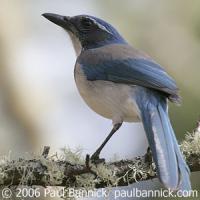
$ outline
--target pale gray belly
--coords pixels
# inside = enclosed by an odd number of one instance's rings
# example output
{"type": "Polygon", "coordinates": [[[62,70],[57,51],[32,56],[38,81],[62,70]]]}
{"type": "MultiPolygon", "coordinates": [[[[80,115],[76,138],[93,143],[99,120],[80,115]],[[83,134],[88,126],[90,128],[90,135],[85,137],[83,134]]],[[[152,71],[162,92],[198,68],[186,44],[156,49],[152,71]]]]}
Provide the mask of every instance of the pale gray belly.
{"type": "Polygon", "coordinates": [[[75,79],[78,90],[80,94],[89,107],[97,113],[101,115],[106,118],[112,119],[113,121],[120,120],[130,122],[140,121],[139,117],[139,113],[136,105],[134,99],[134,92],[135,88],[134,86],[130,86],[123,84],[118,84],[108,81],[100,81],[102,80],[94,81],[88,81],[83,73],[79,67],[80,66],[76,66],[75,73],[75,79]]]}

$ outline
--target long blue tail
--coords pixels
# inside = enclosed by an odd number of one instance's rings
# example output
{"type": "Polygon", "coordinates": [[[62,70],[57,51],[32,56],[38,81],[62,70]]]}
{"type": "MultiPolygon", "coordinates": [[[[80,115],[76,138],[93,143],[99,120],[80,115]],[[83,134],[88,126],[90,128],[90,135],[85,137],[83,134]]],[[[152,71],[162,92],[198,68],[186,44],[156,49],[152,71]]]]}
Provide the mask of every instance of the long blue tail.
{"type": "Polygon", "coordinates": [[[157,169],[158,177],[165,187],[169,189],[176,190],[190,190],[191,188],[190,180],[189,176],[190,172],[188,167],[179,148],[175,135],[173,130],[168,116],[167,105],[167,99],[155,91],[147,89],[140,88],[137,93],[136,103],[140,111],[141,118],[147,137],[153,157],[157,169]]]}

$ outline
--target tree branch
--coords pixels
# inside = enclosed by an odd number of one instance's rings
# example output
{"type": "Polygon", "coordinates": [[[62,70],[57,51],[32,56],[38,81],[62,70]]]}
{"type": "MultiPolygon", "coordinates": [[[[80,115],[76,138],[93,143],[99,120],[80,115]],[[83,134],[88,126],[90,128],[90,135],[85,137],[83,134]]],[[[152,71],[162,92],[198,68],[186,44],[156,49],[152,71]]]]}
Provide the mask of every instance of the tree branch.
{"type": "MultiPolygon", "coordinates": [[[[13,160],[9,160],[9,158],[5,157],[0,160],[0,186],[17,186],[22,185],[31,186],[35,185],[42,186],[60,186],[82,188],[80,187],[89,188],[98,188],[122,186],[126,186],[135,182],[156,178],[156,170],[155,165],[152,160],[151,152],[148,150],[144,156],[139,156],[131,160],[123,160],[112,162],[104,163],[96,165],[91,163],[88,154],[84,160],[81,154],[81,150],[72,151],[69,149],[63,149],[63,154],[60,156],[57,155],[49,156],[50,147],[44,147],[42,155],[29,160],[25,159],[13,160]]],[[[200,171],[200,128],[198,126],[193,133],[187,134],[185,139],[180,146],[185,157],[191,172],[200,171]]]]}

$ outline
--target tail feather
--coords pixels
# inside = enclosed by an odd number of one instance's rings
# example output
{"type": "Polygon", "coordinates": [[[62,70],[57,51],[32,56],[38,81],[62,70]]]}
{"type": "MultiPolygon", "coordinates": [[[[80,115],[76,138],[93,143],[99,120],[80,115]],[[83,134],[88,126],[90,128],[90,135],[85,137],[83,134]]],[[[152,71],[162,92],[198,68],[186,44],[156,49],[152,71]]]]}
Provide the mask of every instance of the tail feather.
{"type": "Polygon", "coordinates": [[[143,124],[147,137],[157,169],[158,177],[165,187],[174,190],[181,189],[185,189],[189,190],[191,188],[190,184],[189,175],[189,170],[181,153],[168,117],[167,108],[167,99],[155,92],[149,91],[143,93],[137,101],[136,101],[140,111],[141,117],[143,124]]]}
{"type": "MultiPolygon", "coordinates": [[[[191,189],[190,176],[189,177],[190,173],[190,170],[181,152],[176,139],[175,137],[176,136],[172,137],[174,141],[174,147],[176,151],[177,160],[179,164],[178,167],[179,167],[180,181],[178,188],[178,189],[185,190],[189,190],[191,189]]],[[[171,126],[170,125],[171,131],[172,135],[173,134],[173,130],[171,126]]],[[[170,123],[169,119],[168,118],[168,123],[170,123]]]]}

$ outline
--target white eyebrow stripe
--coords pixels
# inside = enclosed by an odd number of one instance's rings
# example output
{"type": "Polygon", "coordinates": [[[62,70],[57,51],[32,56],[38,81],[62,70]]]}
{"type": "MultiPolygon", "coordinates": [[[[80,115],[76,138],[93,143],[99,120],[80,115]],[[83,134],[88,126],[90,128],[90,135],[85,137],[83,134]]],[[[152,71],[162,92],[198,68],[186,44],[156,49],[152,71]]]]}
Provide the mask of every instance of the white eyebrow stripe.
{"type": "Polygon", "coordinates": [[[95,19],[88,17],[87,18],[93,21],[93,23],[97,25],[100,29],[104,30],[109,33],[112,34],[106,27],[98,23],[95,19]]]}

